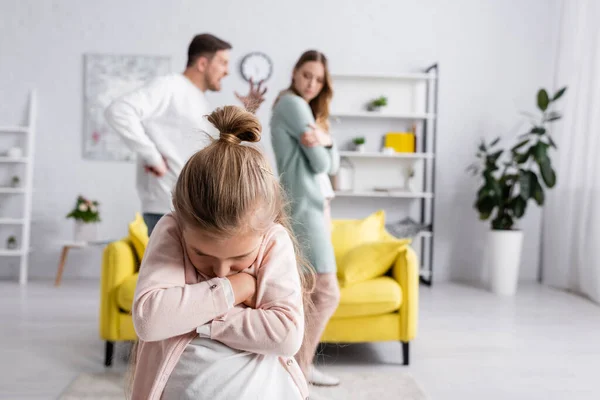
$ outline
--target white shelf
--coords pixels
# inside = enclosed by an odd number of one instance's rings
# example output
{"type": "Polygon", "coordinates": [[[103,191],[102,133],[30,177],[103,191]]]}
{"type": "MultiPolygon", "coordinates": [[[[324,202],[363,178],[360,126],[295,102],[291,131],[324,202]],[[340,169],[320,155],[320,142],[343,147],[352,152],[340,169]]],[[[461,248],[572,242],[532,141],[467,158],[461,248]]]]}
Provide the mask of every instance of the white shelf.
{"type": "Polygon", "coordinates": [[[0,188],[0,194],[21,194],[25,193],[25,189],[23,188],[2,187],[1,187],[0,188]]]}
{"type": "Polygon", "coordinates": [[[423,277],[430,278],[431,276],[431,271],[427,269],[423,266],[421,266],[420,271],[420,276],[423,277]]]}
{"type": "Polygon", "coordinates": [[[426,198],[433,198],[433,193],[425,192],[412,192],[392,191],[388,192],[378,191],[335,191],[336,197],[352,197],[375,198],[405,198],[409,199],[426,198]]]}
{"type": "Polygon", "coordinates": [[[0,133],[27,133],[29,128],[28,127],[20,126],[0,126],[0,133]]]}
{"type": "Polygon", "coordinates": [[[333,74],[331,79],[343,79],[366,80],[392,80],[415,81],[420,81],[433,80],[437,79],[437,76],[433,74],[421,73],[402,73],[404,74],[390,75],[369,75],[351,74],[353,75],[345,74],[333,74]]]}
{"type": "Polygon", "coordinates": [[[429,159],[433,159],[435,154],[431,153],[399,153],[387,154],[380,152],[368,152],[362,153],[354,151],[340,151],[340,156],[348,158],[371,158],[394,159],[406,159],[410,160],[429,159]]]}
{"type": "Polygon", "coordinates": [[[18,200],[22,200],[21,214],[19,218],[0,218],[0,227],[7,225],[19,226],[20,234],[20,240],[17,239],[21,249],[10,250],[6,249],[0,249],[0,256],[20,258],[19,263],[19,285],[26,285],[28,280],[31,227],[31,219],[33,170],[33,166],[35,158],[35,136],[37,117],[37,111],[36,90],[31,90],[29,96],[27,110],[27,121],[24,126],[12,125],[0,125],[0,133],[12,133],[23,134],[25,139],[24,154],[20,157],[11,157],[7,155],[0,156],[0,167],[4,168],[19,164],[23,165],[20,177],[24,184],[20,187],[0,186],[0,194],[22,194],[18,200]]]}
{"type": "Polygon", "coordinates": [[[374,112],[363,111],[359,112],[332,112],[331,118],[357,118],[380,119],[390,119],[413,120],[421,120],[434,119],[436,114],[428,113],[430,114],[422,113],[415,113],[397,114],[381,112],[374,112]]]}
{"type": "Polygon", "coordinates": [[[28,162],[28,158],[23,157],[19,158],[14,158],[3,156],[1,157],[0,158],[0,163],[26,163],[28,162]]]}
{"type": "Polygon", "coordinates": [[[417,237],[432,238],[433,236],[433,232],[429,231],[422,231],[417,234],[417,237]]]}
{"type": "Polygon", "coordinates": [[[5,218],[0,218],[0,225],[20,225],[24,224],[25,221],[23,219],[5,218]]]}
{"type": "Polygon", "coordinates": [[[20,257],[25,255],[27,253],[21,249],[16,249],[12,250],[6,249],[0,249],[0,256],[9,257],[20,257]]]}

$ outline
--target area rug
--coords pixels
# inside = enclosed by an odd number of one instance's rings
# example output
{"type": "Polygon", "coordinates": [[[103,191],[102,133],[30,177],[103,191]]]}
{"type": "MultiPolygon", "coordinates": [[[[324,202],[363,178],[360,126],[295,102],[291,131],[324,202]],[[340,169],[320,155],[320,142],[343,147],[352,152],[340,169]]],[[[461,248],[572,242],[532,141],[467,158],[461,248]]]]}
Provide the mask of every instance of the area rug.
{"type": "MultiPolygon", "coordinates": [[[[403,371],[403,367],[381,366],[330,366],[322,369],[341,378],[342,383],[339,387],[325,388],[311,387],[311,397],[316,399],[343,400],[352,399],[363,400],[427,400],[426,396],[412,376],[403,371]]],[[[78,376],[64,392],[61,396],[60,400],[111,400],[124,399],[123,374],[111,372],[104,373],[85,373],[78,376]]]]}

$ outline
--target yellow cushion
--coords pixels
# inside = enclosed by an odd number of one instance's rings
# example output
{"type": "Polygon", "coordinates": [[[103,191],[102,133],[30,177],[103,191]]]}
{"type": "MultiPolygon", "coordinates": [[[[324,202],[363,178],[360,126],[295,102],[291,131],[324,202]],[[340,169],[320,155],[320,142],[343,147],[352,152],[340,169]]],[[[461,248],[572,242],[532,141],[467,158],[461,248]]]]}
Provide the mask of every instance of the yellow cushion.
{"type": "Polygon", "coordinates": [[[143,256],[149,240],[147,227],[142,217],[139,213],[136,213],[135,220],[129,224],[129,237],[134,247],[139,260],[141,260],[143,256]]]}
{"type": "Polygon", "coordinates": [[[332,243],[334,248],[334,252],[337,264],[340,264],[347,252],[361,244],[379,240],[384,235],[385,229],[385,212],[381,210],[361,220],[334,220],[332,224],[332,243]]]}
{"type": "Polygon", "coordinates": [[[388,313],[383,315],[358,317],[352,318],[334,318],[329,321],[326,328],[321,337],[321,342],[328,343],[360,343],[369,342],[409,340],[413,338],[403,338],[401,334],[402,327],[400,313],[388,313]]]}
{"type": "Polygon", "coordinates": [[[116,298],[118,307],[122,310],[126,312],[131,312],[135,291],[139,273],[136,273],[127,278],[117,287],[116,292],[116,298]]]}
{"type": "Polygon", "coordinates": [[[391,240],[387,241],[379,241],[362,244],[348,251],[341,261],[338,265],[338,278],[339,282],[342,287],[362,282],[384,275],[392,266],[397,257],[399,252],[405,250],[408,240],[391,240]]]}
{"type": "Polygon", "coordinates": [[[400,286],[397,281],[389,277],[385,276],[363,282],[347,287],[341,289],[341,294],[340,303],[335,313],[332,318],[344,318],[386,314],[393,312],[399,309],[402,301],[402,292],[400,286]]]}

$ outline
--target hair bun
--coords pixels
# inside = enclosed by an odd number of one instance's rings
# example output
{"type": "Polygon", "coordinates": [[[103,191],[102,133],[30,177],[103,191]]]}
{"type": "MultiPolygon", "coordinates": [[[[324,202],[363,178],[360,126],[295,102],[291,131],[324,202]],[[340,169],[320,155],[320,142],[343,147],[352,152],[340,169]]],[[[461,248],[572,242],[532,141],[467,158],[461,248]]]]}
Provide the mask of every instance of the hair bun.
{"type": "Polygon", "coordinates": [[[219,140],[232,144],[239,144],[244,141],[253,143],[259,141],[261,137],[261,125],[257,117],[252,113],[240,107],[234,106],[226,106],[213,111],[208,117],[208,121],[214,125],[216,129],[220,132],[220,136],[219,140]]]}

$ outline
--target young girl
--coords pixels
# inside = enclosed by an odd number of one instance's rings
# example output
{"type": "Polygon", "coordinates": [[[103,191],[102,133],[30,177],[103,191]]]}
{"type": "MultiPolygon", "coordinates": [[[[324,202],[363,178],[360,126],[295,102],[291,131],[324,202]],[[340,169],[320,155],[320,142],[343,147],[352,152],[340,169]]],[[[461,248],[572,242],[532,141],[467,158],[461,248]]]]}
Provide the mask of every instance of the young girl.
{"type": "Polygon", "coordinates": [[[288,231],[281,188],[260,150],[241,144],[260,140],[261,126],[254,115],[237,107],[227,106],[212,113],[207,119],[220,131],[220,138],[193,156],[184,167],[178,179],[173,196],[174,212],[161,219],[152,235],[142,263],[132,311],[134,324],[139,340],[134,358],[132,399],[212,399],[306,399],[308,394],[306,381],[294,358],[302,343],[304,326],[303,295],[310,286],[310,272],[297,260],[294,242],[288,231]]]}
{"type": "Polygon", "coordinates": [[[330,231],[329,203],[334,194],[328,176],[335,173],[339,165],[339,154],[328,130],[329,105],[333,94],[326,56],[317,51],[309,50],[301,56],[294,68],[290,87],[281,93],[275,103],[271,123],[272,143],[282,184],[291,200],[291,212],[294,233],[303,245],[302,250],[317,271],[315,291],[311,294],[315,312],[311,317],[312,324],[306,329],[305,340],[297,358],[309,381],[317,385],[333,386],[340,383],[336,377],[327,375],[313,366],[313,358],[319,341],[328,321],[337,308],[340,296],[336,274],[336,266],[330,231]]]}

